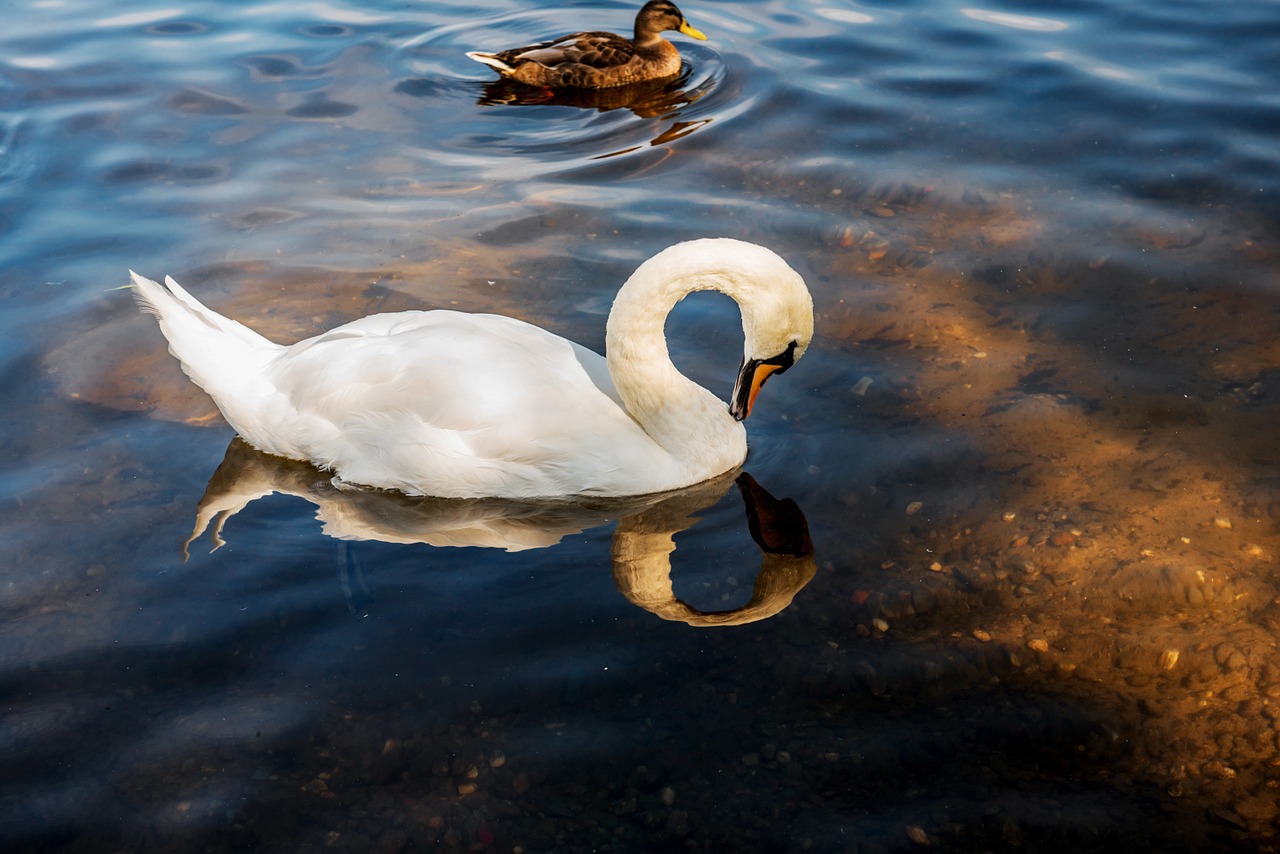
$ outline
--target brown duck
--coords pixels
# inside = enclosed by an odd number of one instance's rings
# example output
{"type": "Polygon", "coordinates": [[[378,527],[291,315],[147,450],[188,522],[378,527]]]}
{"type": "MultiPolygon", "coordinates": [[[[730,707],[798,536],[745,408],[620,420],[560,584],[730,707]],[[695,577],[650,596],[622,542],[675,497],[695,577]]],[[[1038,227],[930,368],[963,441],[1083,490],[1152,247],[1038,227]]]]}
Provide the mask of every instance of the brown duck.
{"type": "Polygon", "coordinates": [[[492,67],[502,76],[533,86],[602,89],[674,76],[680,72],[681,62],[677,48],[659,34],[671,29],[701,41],[707,37],[689,24],[675,5],[667,0],[650,0],[637,13],[633,40],[608,32],[583,32],[564,36],[549,42],[492,53],[476,51],[466,53],[468,57],[492,67]]]}

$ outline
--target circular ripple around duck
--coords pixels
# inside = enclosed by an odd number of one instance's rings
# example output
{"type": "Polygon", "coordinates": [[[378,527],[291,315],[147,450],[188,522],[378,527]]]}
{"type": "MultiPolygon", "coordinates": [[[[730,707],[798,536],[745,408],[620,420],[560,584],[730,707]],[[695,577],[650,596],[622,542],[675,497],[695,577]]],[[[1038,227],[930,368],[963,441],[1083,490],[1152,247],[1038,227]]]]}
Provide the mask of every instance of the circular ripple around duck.
{"type": "MultiPolygon", "coordinates": [[[[593,160],[624,156],[670,144],[749,109],[741,94],[744,87],[731,85],[736,74],[750,72],[748,64],[709,45],[672,34],[684,60],[681,73],[673,81],[589,92],[550,92],[501,81],[487,68],[466,58],[467,50],[494,50],[547,40],[584,23],[580,18],[568,18],[554,10],[517,11],[494,19],[435,28],[402,45],[394,62],[395,95],[423,129],[421,146],[449,164],[486,178],[526,177],[577,166],[593,160]]],[[[615,31],[630,30],[630,23],[612,26],[615,31]]]]}

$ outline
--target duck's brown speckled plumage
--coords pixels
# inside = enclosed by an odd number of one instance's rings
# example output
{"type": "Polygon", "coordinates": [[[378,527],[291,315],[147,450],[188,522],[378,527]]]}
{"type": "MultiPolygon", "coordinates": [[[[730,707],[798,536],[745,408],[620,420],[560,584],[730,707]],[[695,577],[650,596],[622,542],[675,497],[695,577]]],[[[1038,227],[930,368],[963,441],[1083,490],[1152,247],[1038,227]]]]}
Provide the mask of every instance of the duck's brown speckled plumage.
{"type": "Polygon", "coordinates": [[[679,73],[681,62],[677,48],[661,36],[663,31],[674,30],[698,39],[705,39],[704,35],[689,25],[677,7],[667,0],[650,0],[637,14],[633,40],[608,32],[586,32],[564,36],[552,41],[493,53],[469,52],[468,57],[492,67],[504,77],[534,86],[600,89],[671,77],[679,73]]]}

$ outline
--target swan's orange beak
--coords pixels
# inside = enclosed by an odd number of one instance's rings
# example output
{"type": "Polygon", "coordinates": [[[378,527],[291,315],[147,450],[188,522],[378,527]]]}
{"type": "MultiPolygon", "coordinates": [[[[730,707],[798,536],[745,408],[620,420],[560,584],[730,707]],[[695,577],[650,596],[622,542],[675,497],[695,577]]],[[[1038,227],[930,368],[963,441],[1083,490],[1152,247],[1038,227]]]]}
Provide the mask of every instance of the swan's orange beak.
{"type": "Polygon", "coordinates": [[[737,377],[730,403],[729,412],[737,421],[745,420],[750,414],[757,395],[769,377],[776,373],[783,373],[794,363],[797,344],[793,340],[786,350],[774,357],[767,359],[744,358],[737,377]]]}
{"type": "Polygon", "coordinates": [[[781,365],[745,359],[736,380],[729,412],[738,421],[744,420],[749,416],[759,391],[770,376],[784,369],[781,365]]]}

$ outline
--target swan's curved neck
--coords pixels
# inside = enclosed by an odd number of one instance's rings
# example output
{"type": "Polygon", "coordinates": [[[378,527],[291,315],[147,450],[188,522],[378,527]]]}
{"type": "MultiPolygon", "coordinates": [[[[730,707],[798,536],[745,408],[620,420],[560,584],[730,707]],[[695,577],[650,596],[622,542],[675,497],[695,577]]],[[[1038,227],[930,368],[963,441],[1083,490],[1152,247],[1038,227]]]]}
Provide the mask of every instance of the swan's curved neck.
{"type": "Polygon", "coordinates": [[[665,319],[676,304],[691,292],[717,289],[735,299],[746,315],[751,302],[749,282],[719,260],[694,253],[666,252],[643,264],[619,291],[609,317],[606,333],[606,355],[611,378],[628,412],[655,441],[682,463],[692,467],[709,466],[712,474],[740,464],[745,454],[745,430],[729,413],[725,402],[681,374],[671,362],[665,336],[665,319]],[[708,453],[736,459],[707,459],[708,453]]]}

